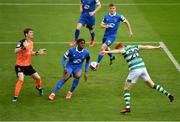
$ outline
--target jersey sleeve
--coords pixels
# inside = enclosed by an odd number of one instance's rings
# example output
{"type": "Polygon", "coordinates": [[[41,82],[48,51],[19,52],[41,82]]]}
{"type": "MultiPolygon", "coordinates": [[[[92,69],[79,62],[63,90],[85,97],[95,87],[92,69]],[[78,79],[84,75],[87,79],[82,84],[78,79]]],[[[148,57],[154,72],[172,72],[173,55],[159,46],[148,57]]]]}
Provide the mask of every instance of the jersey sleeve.
{"type": "Polygon", "coordinates": [[[101,23],[104,24],[108,23],[107,22],[107,19],[105,15],[101,23]]]}
{"type": "Polygon", "coordinates": [[[122,15],[120,15],[120,21],[123,22],[127,19],[122,15]]]}
{"type": "Polygon", "coordinates": [[[70,50],[68,50],[64,53],[64,57],[67,59],[70,55],[70,50]]]}
{"type": "Polygon", "coordinates": [[[95,0],[96,5],[100,5],[101,4],[99,0],[95,0]]]}
{"type": "Polygon", "coordinates": [[[16,48],[23,48],[24,47],[23,42],[25,41],[22,41],[24,40],[20,41],[17,43],[16,48]]]}

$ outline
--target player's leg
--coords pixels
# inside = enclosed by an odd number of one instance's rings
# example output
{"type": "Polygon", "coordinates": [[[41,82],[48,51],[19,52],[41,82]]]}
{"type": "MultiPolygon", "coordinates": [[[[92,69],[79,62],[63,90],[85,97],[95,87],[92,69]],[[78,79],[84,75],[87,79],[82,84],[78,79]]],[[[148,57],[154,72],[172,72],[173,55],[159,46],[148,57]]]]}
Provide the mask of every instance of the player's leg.
{"type": "Polygon", "coordinates": [[[74,39],[71,43],[70,41],[70,46],[72,46],[76,45],[76,43],[80,34],[80,31],[82,27],[86,24],[86,17],[83,13],[80,17],[79,21],[78,21],[74,35],[74,39]]]}
{"type": "Polygon", "coordinates": [[[89,46],[92,47],[93,47],[95,43],[95,34],[94,29],[95,21],[95,17],[93,16],[89,16],[87,20],[87,24],[86,22],[87,25],[87,29],[88,27],[91,37],[91,41],[90,39],[89,46]]]}
{"type": "Polygon", "coordinates": [[[35,88],[37,89],[40,95],[41,96],[45,95],[44,94],[42,87],[42,81],[40,75],[36,72],[31,75],[33,78],[34,78],[36,86],[35,88]]]}
{"type": "MultiPolygon", "coordinates": [[[[111,53],[108,53],[108,54],[110,58],[110,65],[112,65],[113,64],[113,60],[115,60],[115,56],[111,53]]],[[[107,51],[111,50],[109,46],[107,49],[107,51]]]]}
{"type": "Polygon", "coordinates": [[[104,55],[105,54],[101,52],[105,50],[109,47],[104,43],[103,43],[101,47],[100,52],[98,56],[97,63],[99,64],[101,61],[104,55]]]}
{"type": "Polygon", "coordinates": [[[139,74],[138,70],[133,70],[135,71],[130,71],[129,75],[128,76],[124,85],[124,96],[125,104],[125,108],[120,111],[121,113],[125,113],[130,112],[130,98],[131,100],[130,94],[130,90],[135,84],[138,78],[140,73],[139,74]]]}
{"type": "Polygon", "coordinates": [[[90,35],[91,35],[91,39],[89,43],[89,46],[92,47],[94,46],[95,42],[95,33],[93,28],[91,29],[89,29],[90,35]]]}
{"type": "Polygon", "coordinates": [[[75,69],[73,75],[74,73],[74,79],[71,87],[66,96],[66,99],[71,99],[72,95],[73,92],[78,85],[79,83],[80,78],[82,73],[82,69],[81,68],[77,68],[75,69]]]}
{"type": "Polygon", "coordinates": [[[171,94],[161,86],[157,84],[154,83],[151,79],[146,69],[145,68],[143,69],[144,71],[142,75],[142,77],[146,82],[149,87],[155,89],[155,90],[164,94],[169,98],[169,99],[171,103],[174,99],[174,96],[171,94]]]}
{"type": "Polygon", "coordinates": [[[18,80],[15,87],[15,91],[14,96],[12,101],[15,102],[16,102],[20,93],[24,80],[24,76],[23,72],[18,72],[17,75],[18,76],[18,80]]]}
{"type": "Polygon", "coordinates": [[[63,79],[59,80],[54,88],[52,92],[49,96],[49,100],[54,100],[55,98],[55,96],[59,89],[62,88],[62,87],[67,80],[71,77],[72,71],[72,67],[68,66],[67,67],[67,72],[68,70],[67,74],[63,74],[63,79]]]}

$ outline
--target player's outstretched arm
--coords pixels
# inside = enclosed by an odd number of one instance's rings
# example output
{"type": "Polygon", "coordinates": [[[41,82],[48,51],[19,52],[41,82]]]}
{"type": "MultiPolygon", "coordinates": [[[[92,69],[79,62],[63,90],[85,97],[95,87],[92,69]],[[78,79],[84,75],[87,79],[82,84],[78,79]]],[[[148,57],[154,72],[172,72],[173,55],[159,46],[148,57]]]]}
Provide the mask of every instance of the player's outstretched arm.
{"type": "Polygon", "coordinates": [[[124,22],[128,29],[128,32],[129,36],[132,36],[133,34],[130,23],[129,22],[126,18],[124,22]]]}
{"type": "Polygon", "coordinates": [[[161,47],[162,46],[158,46],[146,45],[139,45],[139,49],[160,49],[161,47]]]}
{"type": "Polygon", "coordinates": [[[45,50],[46,52],[46,49],[44,48],[43,48],[39,49],[39,50],[35,52],[34,50],[32,54],[34,56],[46,54],[45,50]]]}
{"type": "Polygon", "coordinates": [[[102,53],[109,54],[107,53],[118,54],[123,54],[125,52],[122,50],[117,49],[113,50],[107,51],[102,51],[102,53]]]}

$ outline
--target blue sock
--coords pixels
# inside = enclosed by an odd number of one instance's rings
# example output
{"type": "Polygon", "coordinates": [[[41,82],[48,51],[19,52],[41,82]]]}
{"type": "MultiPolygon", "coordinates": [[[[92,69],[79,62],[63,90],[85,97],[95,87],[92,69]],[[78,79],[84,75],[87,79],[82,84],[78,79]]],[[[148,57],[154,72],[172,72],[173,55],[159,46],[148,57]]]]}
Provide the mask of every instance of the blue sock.
{"type": "Polygon", "coordinates": [[[108,53],[108,54],[111,59],[113,55],[111,54],[113,53],[108,53]]]}
{"type": "Polygon", "coordinates": [[[95,34],[93,31],[91,34],[91,40],[94,40],[95,34]]]}
{"type": "Polygon", "coordinates": [[[56,94],[61,87],[62,87],[64,83],[64,79],[60,80],[59,80],[57,84],[54,88],[53,93],[55,93],[56,94]]]}
{"type": "Polygon", "coordinates": [[[75,88],[76,88],[78,84],[80,79],[79,78],[75,78],[73,82],[72,86],[70,90],[70,92],[73,92],[75,88]]]}
{"type": "Polygon", "coordinates": [[[75,31],[75,39],[77,42],[80,32],[80,31],[81,30],[77,29],[75,31]]]}
{"type": "Polygon", "coordinates": [[[102,61],[103,55],[99,54],[98,57],[97,62],[100,63],[101,59],[102,61]]]}

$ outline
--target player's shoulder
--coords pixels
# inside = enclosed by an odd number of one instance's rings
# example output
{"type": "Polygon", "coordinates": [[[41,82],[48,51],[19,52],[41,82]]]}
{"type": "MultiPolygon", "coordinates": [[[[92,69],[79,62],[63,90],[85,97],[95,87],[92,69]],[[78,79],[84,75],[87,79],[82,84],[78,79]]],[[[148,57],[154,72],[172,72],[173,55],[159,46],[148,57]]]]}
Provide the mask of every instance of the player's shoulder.
{"type": "Polygon", "coordinates": [[[108,17],[110,17],[109,13],[107,13],[103,16],[107,18],[108,17]]]}
{"type": "Polygon", "coordinates": [[[120,13],[116,13],[116,17],[119,17],[120,18],[124,16],[120,13]]]}
{"type": "Polygon", "coordinates": [[[74,54],[72,53],[76,52],[76,47],[72,47],[68,49],[67,52],[69,52],[70,54],[74,54]]]}
{"type": "Polygon", "coordinates": [[[26,39],[22,39],[18,42],[22,43],[25,42],[26,39]]]}
{"type": "Polygon", "coordinates": [[[85,53],[89,53],[89,51],[85,48],[83,49],[85,53]]]}
{"type": "Polygon", "coordinates": [[[24,47],[23,46],[23,42],[27,39],[22,39],[19,41],[18,42],[16,46],[16,48],[24,47]]]}

